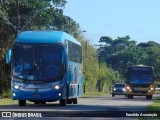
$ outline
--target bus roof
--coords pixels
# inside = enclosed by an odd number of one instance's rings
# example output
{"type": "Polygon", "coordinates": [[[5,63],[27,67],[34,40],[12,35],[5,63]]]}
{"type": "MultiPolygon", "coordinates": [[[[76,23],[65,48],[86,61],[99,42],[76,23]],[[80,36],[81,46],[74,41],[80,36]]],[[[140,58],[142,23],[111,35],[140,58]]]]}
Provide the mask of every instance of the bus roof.
{"type": "Polygon", "coordinates": [[[79,45],[81,45],[80,42],[75,39],[70,35],[62,31],[23,31],[25,32],[21,32],[18,36],[17,35],[16,42],[25,43],[55,43],[59,42],[63,43],[65,41],[63,40],[68,40],[75,43],[79,45]]]}

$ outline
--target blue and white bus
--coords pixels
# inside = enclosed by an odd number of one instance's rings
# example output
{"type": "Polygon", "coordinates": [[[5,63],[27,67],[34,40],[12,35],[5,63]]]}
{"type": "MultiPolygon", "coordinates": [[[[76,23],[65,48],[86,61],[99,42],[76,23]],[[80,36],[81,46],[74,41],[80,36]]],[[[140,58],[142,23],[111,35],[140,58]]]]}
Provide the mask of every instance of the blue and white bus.
{"type": "Polygon", "coordinates": [[[66,104],[77,104],[78,97],[82,95],[82,86],[83,82],[82,77],[83,72],[82,69],[82,48],[80,43],[67,33],[60,31],[24,31],[17,36],[14,44],[13,48],[8,51],[6,55],[6,63],[11,65],[11,82],[12,100],[19,100],[19,106],[26,106],[26,100],[33,102],[36,104],[46,104],[46,102],[51,102],[59,100],[61,106],[66,106],[66,104]]]}

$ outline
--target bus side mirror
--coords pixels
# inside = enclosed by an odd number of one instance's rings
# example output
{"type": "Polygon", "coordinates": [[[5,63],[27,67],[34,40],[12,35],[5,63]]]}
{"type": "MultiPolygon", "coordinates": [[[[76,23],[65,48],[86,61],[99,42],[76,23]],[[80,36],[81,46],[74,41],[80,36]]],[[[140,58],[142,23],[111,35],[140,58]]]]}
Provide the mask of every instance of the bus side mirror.
{"type": "Polygon", "coordinates": [[[12,51],[14,50],[11,49],[10,48],[6,54],[6,64],[10,64],[11,62],[12,51]]]}

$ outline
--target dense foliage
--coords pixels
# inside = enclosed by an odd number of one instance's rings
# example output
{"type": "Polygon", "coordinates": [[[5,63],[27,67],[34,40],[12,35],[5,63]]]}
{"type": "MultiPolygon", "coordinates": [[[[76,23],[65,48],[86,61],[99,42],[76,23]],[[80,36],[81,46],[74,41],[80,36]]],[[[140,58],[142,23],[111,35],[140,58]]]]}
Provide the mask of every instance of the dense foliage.
{"type": "Polygon", "coordinates": [[[136,41],[132,40],[131,41],[129,36],[122,37],[118,37],[118,38],[114,40],[111,38],[107,36],[104,36],[100,38],[99,42],[104,42],[105,44],[105,46],[99,50],[100,52],[100,58],[102,58],[102,61],[107,62],[105,63],[109,66],[110,65],[113,69],[119,71],[124,77],[125,75],[125,71],[127,67],[127,66],[141,64],[154,67],[156,75],[157,81],[158,81],[160,74],[160,44],[153,41],[150,41],[142,43],[136,44],[136,41]]]}
{"type": "Polygon", "coordinates": [[[80,27],[78,23],[68,16],[63,15],[63,11],[67,2],[66,0],[34,0],[30,1],[26,0],[0,0],[0,92],[4,97],[4,94],[8,91],[10,91],[10,66],[5,65],[5,55],[8,49],[12,47],[15,38],[17,34],[23,31],[28,30],[57,30],[64,31],[72,35],[79,40],[82,44],[83,49],[84,79],[84,86],[86,91],[97,91],[95,90],[104,91],[109,91],[108,89],[112,84],[113,79],[114,81],[119,80],[119,74],[111,69],[107,68],[105,64],[102,64],[100,68],[98,63],[96,50],[95,50],[93,46],[86,44],[86,41],[81,32],[80,27]]]}

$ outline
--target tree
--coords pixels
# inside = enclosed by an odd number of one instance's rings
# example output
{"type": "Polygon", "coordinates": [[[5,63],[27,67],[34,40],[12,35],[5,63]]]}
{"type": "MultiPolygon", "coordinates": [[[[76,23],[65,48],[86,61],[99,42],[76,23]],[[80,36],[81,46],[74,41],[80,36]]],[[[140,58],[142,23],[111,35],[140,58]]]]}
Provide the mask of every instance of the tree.
{"type": "Polygon", "coordinates": [[[111,37],[106,36],[102,36],[99,41],[100,42],[106,42],[104,43],[108,46],[112,44],[113,40],[111,37]]]}
{"type": "Polygon", "coordinates": [[[124,36],[126,37],[118,37],[117,39],[113,40],[109,37],[102,37],[100,38],[100,42],[105,42],[106,44],[106,46],[101,49],[101,57],[106,58],[105,61],[108,65],[112,65],[112,67],[122,61],[123,61],[123,65],[124,63],[127,64],[127,59],[124,53],[129,49],[134,47],[135,45],[136,47],[136,41],[132,40],[131,41],[129,36],[124,36]]]}
{"type": "Polygon", "coordinates": [[[121,74],[125,75],[125,71],[127,67],[127,66],[141,64],[150,66],[154,67],[156,75],[159,76],[160,76],[160,44],[157,43],[153,41],[151,41],[140,43],[137,45],[136,46],[136,41],[132,40],[131,41],[129,36],[124,36],[126,37],[119,37],[111,42],[109,41],[111,41],[110,37],[101,37],[100,42],[105,42],[107,45],[101,49],[101,56],[106,58],[104,62],[106,62],[107,65],[112,67],[115,70],[119,69],[120,71],[121,69],[121,74]]]}
{"type": "MultiPolygon", "coordinates": [[[[5,59],[5,55],[8,49],[12,47],[15,38],[17,34],[17,29],[21,32],[24,30],[40,30],[44,29],[45,30],[49,30],[52,28],[55,30],[61,30],[66,32],[74,36],[78,36],[80,30],[79,29],[79,25],[71,18],[67,16],[63,15],[63,10],[67,1],[65,0],[52,0],[52,2],[49,0],[34,0],[30,1],[26,0],[19,0],[19,21],[17,21],[17,0],[0,0],[0,73],[2,73],[0,76],[0,82],[3,83],[1,87],[5,84],[7,84],[8,85],[10,81],[9,80],[8,76],[10,76],[8,72],[6,70],[5,59]],[[49,8],[51,9],[44,9],[46,8],[50,7],[49,8]]],[[[8,89],[11,87],[4,87],[8,89]]]]}

